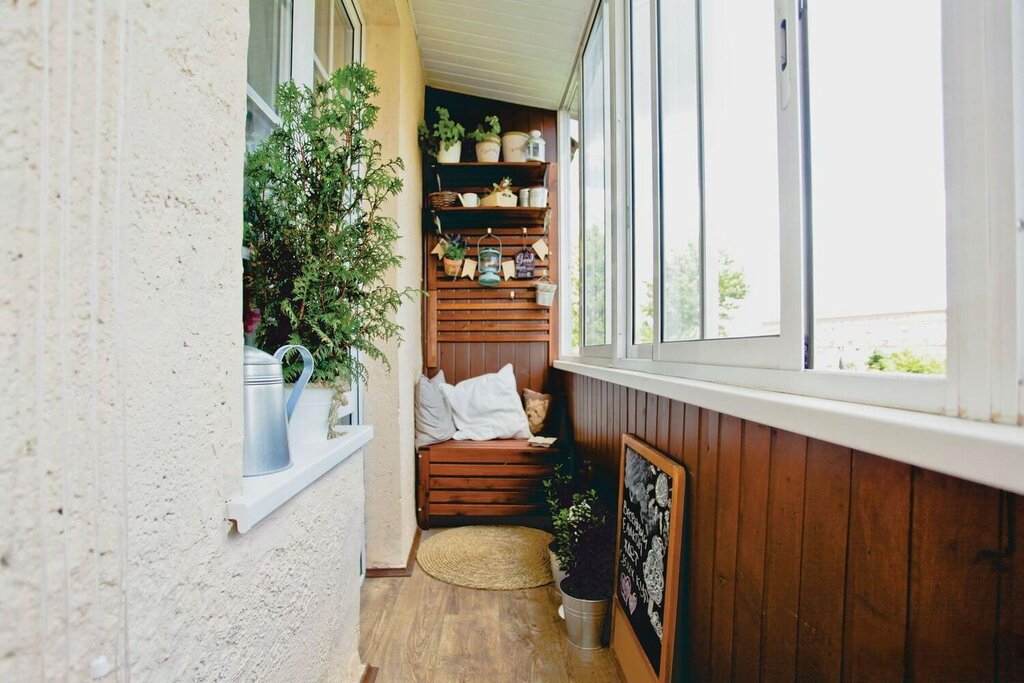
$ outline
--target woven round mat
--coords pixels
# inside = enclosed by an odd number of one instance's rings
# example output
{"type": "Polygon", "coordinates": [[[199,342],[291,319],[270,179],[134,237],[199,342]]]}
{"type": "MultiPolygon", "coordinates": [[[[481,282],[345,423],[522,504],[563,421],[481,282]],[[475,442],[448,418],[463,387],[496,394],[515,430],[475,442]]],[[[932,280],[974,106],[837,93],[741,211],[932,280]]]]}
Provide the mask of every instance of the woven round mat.
{"type": "Polygon", "coordinates": [[[552,536],[544,531],[519,526],[468,526],[446,530],[430,536],[421,542],[417,555],[418,564],[428,574],[439,580],[455,585],[484,590],[515,590],[542,586],[552,581],[548,551],[552,536]]]}

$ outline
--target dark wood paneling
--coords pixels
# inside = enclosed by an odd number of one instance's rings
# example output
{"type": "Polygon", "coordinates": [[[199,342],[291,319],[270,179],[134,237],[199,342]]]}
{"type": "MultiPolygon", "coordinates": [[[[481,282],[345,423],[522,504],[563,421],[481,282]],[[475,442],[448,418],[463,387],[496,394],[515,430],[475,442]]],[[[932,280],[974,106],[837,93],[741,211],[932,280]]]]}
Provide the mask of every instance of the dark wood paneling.
{"type": "MultiPolygon", "coordinates": [[[[429,212],[424,212],[424,287],[431,293],[423,307],[424,323],[424,372],[430,376],[443,369],[448,382],[455,383],[482,374],[495,372],[508,362],[514,366],[519,390],[551,391],[549,370],[558,342],[558,305],[547,308],[534,304],[535,293],[531,282],[510,280],[488,290],[466,280],[454,281],[444,277],[439,260],[428,252],[434,247],[434,226],[429,212]],[[509,298],[514,290],[516,299],[509,298]]],[[[425,97],[426,118],[429,124],[436,120],[435,106],[447,107],[452,118],[470,131],[488,115],[498,115],[503,131],[540,129],[547,143],[546,156],[548,162],[557,163],[557,117],[555,112],[465,95],[427,87],[425,97]]],[[[547,240],[550,246],[557,246],[558,216],[557,166],[552,165],[548,173],[549,202],[551,209],[547,240]]],[[[510,256],[522,246],[521,229],[513,227],[494,227],[502,236],[505,256],[510,256]]],[[[554,252],[546,261],[539,262],[538,275],[546,273],[552,282],[558,283],[557,257],[554,252]]],[[[475,252],[475,239],[487,226],[480,223],[476,229],[465,227],[452,230],[472,238],[471,257],[475,252]]],[[[475,162],[474,143],[464,141],[462,162],[475,162]]],[[[424,191],[437,190],[435,175],[427,169],[424,174],[424,191]]],[[[531,243],[543,235],[543,226],[533,225],[529,230],[531,243]]]]}
{"type": "Polygon", "coordinates": [[[942,681],[1024,681],[1024,567],[1016,551],[1024,542],[1024,508],[1018,496],[648,394],[583,377],[565,375],[564,382],[579,452],[590,461],[601,495],[613,496],[621,432],[634,433],[684,465],[690,475],[682,577],[680,666],[683,679],[751,681],[942,681]]]}

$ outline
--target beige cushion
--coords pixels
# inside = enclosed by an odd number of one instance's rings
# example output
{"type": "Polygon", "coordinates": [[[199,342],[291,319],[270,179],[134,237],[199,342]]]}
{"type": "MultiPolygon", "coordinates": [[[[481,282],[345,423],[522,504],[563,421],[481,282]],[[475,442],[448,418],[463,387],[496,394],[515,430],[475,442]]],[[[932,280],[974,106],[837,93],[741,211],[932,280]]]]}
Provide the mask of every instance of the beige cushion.
{"type": "Polygon", "coordinates": [[[421,376],[418,383],[418,391],[415,412],[415,447],[420,447],[449,440],[455,435],[455,426],[451,408],[443,394],[442,387],[445,383],[444,371],[439,371],[435,378],[429,379],[425,376],[421,376]]]}

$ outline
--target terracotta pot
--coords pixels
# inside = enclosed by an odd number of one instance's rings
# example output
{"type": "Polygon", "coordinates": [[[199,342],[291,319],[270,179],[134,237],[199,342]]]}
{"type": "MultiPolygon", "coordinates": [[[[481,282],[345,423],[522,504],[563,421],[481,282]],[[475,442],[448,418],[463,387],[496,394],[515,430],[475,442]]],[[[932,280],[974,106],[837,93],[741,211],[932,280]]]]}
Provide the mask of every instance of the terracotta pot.
{"type": "Polygon", "coordinates": [[[462,269],[463,259],[452,259],[445,257],[443,260],[445,275],[453,277],[457,277],[462,269]]]}

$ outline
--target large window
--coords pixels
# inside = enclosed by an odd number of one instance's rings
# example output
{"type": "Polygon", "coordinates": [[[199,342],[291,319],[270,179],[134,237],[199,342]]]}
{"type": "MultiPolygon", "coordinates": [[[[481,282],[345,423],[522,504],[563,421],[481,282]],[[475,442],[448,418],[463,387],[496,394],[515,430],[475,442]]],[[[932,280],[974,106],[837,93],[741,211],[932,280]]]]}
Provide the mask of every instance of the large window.
{"type": "Polygon", "coordinates": [[[1024,368],[1020,331],[1024,249],[1010,223],[1023,190],[1014,187],[1012,136],[1022,117],[1012,101],[1022,66],[1013,63],[1024,21],[999,0],[958,3],[911,0],[888,6],[883,20],[847,3],[812,0],[605,0],[582,50],[582,147],[581,354],[619,367],[854,401],[1008,421],[1016,420],[1024,391],[1014,383],[1024,368]]]}
{"type": "Polygon", "coordinates": [[[604,5],[594,23],[582,57],[582,113],[583,215],[583,309],[584,347],[604,346],[610,343],[610,284],[610,257],[611,241],[609,214],[609,164],[610,158],[608,128],[610,120],[607,51],[607,20],[604,5]]]}
{"type": "Polygon", "coordinates": [[[314,81],[319,82],[325,80],[333,72],[354,60],[355,26],[348,11],[339,0],[316,0],[316,17],[314,41],[314,81]]]}
{"type": "Polygon", "coordinates": [[[279,122],[275,108],[275,96],[279,85],[291,77],[292,0],[251,0],[249,6],[250,28],[247,57],[247,79],[248,85],[246,131],[247,146],[251,148],[265,137],[279,122]]]}

